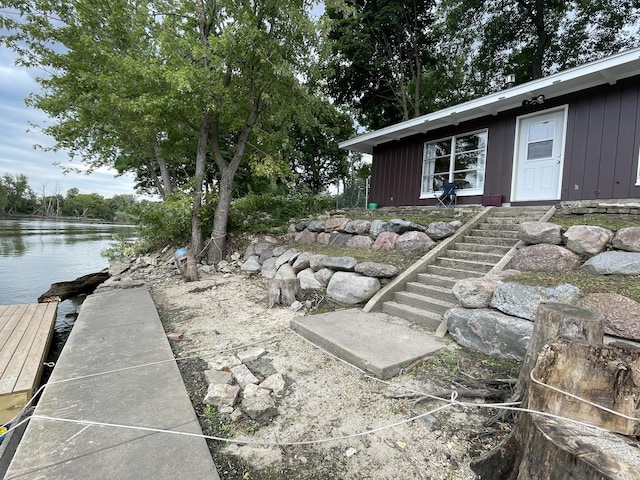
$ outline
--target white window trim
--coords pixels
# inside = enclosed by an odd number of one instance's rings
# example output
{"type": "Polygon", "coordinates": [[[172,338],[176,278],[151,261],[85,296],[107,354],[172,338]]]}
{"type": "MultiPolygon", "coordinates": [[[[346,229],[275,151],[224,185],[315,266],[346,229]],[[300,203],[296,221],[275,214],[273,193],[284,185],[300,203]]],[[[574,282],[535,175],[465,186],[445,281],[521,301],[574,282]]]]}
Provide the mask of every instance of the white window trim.
{"type": "MultiPolygon", "coordinates": [[[[443,190],[436,190],[426,193],[422,191],[422,183],[424,176],[424,164],[427,148],[429,144],[440,142],[446,140],[452,140],[457,137],[470,135],[487,132],[487,139],[485,143],[485,174],[486,172],[488,140],[488,129],[486,128],[461,133],[427,141],[425,141],[423,149],[422,168],[420,182],[420,188],[421,190],[419,199],[431,199],[442,194],[443,190]]],[[[485,177],[483,177],[483,184],[482,188],[473,188],[456,190],[456,196],[471,196],[482,195],[484,192],[484,183],[485,177]]],[[[433,176],[433,172],[430,172],[429,176],[433,176]]],[[[436,168],[434,163],[432,168],[436,168]]],[[[452,154],[454,151],[452,147],[452,154]]]]}
{"type": "Polygon", "coordinates": [[[640,186],[640,150],[639,148],[638,161],[637,176],[635,186],[640,186]]]}

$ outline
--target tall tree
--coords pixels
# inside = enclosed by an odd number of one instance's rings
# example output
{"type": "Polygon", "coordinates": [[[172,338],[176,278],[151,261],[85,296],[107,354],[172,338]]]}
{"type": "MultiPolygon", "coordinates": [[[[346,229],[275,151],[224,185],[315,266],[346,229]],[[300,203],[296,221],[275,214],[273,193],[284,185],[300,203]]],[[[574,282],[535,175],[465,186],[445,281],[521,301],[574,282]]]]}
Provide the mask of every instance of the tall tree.
{"type": "Polygon", "coordinates": [[[424,82],[424,74],[433,64],[433,39],[431,32],[435,0],[328,0],[325,4],[326,8],[324,21],[327,29],[327,92],[339,102],[354,109],[356,117],[361,124],[374,128],[379,128],[398,121],[415,117],[423,113],[425,100],[421,90],[424,82]]]}
{"type": "Polygon", "coordinates": [[[520,83],[584,63],[640,44],[637,27],[640,4],[635,0],[442,0],[438,15],[444,25],[443,44],[446,50],[466,50],[469,87],[477,93],[483,93],[501,88],[506,74],[514,74],[520,83]]]}
{"type": "Polygon", "coordinates": [[[196,2],[181,0],[158,0],[147,2],[135,0],[78,0],[67,2],[51,0],[11,0],[5,3],[21,14],[19,22],[3,16],[2,25],[15,33],[3,39],[21,54],[24,65],[45,67],[52,75],[40,80],[44,93],[31,97],[32,104],[48,113],[55,121],[44,130],[56,139],[56,148],[69,150],[94,167],[108,165],[140,172],[142,168],[161,193],[168,194],[173,184],[172,170],[180,169],[177,161],[190,159],[188,186],[192,190],[191,249],[198,254],[204,250],[202,226],[203,192],[211,186],[218,191],[208,259],[214,263],[221,259],[225,249],[228,215],[235,175],[241,162],[245,160],[249,140],[262,114],[283,104],[296,102],[293,86],[309,48],[312,26],[307,16],[306,0],[203,0],[196,2]],[[212,160],[217,170],[215,178],[209,176],[212,160]],[[176,142],[186,138],[190,140],[176,149],[176,142]]]}

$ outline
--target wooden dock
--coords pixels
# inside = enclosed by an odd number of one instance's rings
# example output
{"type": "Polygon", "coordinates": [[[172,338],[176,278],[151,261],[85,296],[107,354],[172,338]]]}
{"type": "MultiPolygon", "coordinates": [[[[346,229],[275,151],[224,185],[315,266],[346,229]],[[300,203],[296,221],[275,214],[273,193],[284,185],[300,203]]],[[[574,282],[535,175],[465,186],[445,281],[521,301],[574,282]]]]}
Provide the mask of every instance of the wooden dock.
{"type": "Polygon", "coordinates": [[[25,405],[31,397],[38,385],[42,374],[43,366],[50,344],[56,319],[58,302],[23,305],[0,305],[0,426],[10,421],[25,405]]]}

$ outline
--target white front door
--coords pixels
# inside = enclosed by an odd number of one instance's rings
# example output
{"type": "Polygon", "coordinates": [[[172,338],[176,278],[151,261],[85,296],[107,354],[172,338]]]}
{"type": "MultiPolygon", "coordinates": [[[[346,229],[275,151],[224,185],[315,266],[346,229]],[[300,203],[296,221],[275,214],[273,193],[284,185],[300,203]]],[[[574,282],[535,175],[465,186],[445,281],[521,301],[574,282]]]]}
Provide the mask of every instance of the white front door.
{"type": "Polygon", "coordinates": [[[512,201],[556,200],[560,199],[561,178],[564,156],[564,146],[566,109],[564,109],[519,118],[516,133],[516,142],[514,156],[514,173],[512,193],[512,201]]]}

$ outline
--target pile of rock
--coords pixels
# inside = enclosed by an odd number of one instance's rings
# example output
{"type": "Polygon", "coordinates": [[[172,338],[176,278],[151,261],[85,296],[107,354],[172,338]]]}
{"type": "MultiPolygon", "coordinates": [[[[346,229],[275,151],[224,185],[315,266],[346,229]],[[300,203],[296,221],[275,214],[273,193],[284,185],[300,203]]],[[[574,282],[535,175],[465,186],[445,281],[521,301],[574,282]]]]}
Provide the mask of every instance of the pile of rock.
{"type": "Polygon", "coordinates": [[[353,305],[365,302],[373,296],[384,284],[399,273],[399,269],[394,265],[372,262],[358,262],[354,257],[346,256],[336,257],[299,251],[294,248],[278,245],[275,239],[267,237],[261,240],[256,240],[247,247],[244,256],[245,261],[240,267],[243,272],[259,274],[268,279],[273,279],[277,276],[294,275],[301,291],[326,291],[327,297],[339,303],[353,305]]]}
{"type": "Polygon", "coordinates": [[[257,422],[267,422],[278,414],[278,403],[285,393],[286,383],[286,377],[275,370],[270,360],[265,356],[267,352],[262,348],[256,348],[238,352],[235,356],[221,357],[209,362],[210,369],[204,372],[209,386],[203,403],[216,407],[220,413],[228,414],[232,420],[236,421],[245,415],[257,422]]]}
{"type": "Polygon", "coordinates": [[[335,246],[369,249],[374,251],[389,250],[395,250],[404,255],[412,255],[424,253],[433,247],[436,242],[453,235],[462,224],[459,220],[448,222],[433,222],[426,226],[400,219],[392,219],[388,221],[378,220],[352,220],[346,217],[333,217],[326,220],[305,220],[291,225],[289,229],[289,235],[292,240],[298,243],[317,243],[335,246]]]}
{"type": "Polygon", "coordinates": [[[460,280],[452,289],[459,306],[447,311],[444,316],[450,334],[459,344],[498,357],[522,360],[529,342],[537,309],[541,302],[557,302],[575,305],[595,311],[603,316],[605,334],[640,342],[640,328],[635,319],[640,317],[640,303],[621,295],[613,294],[583,294],[577,287],[567,284],[549,288],[529,286],[506,281],[508,277],[523,271],[563,272],[579,268],[594,274],[640,275],[640,227],[623,228],[615,234],[606,228],[591,226],[573,226],[563,233],[560,226],[549,222],[526,222],[520,225],[520,240],[526,245],[519,249],[511,263],[515,270],[508,270],[496,275],[460,280]]]}
{"type": "Polygon", "coordinates": [[[519,238],[526,245],[518,250],[511,264],[513,268],[523,271],[564,272],[582,267],[589,272],[599,274],[620,274],[631,275],[640,274],[640,227],[624,228],[615,233],[603,227],[584,225],[572,226],[563,233],[560,225],[548,222],[525,222],[519,225],[519,238]],[[581,261],[585,258],[589,259],[583,265],[581,261]]]}

